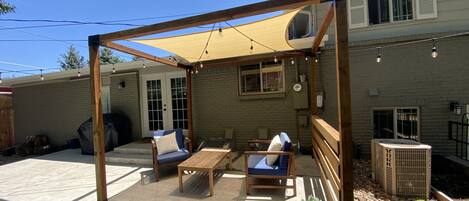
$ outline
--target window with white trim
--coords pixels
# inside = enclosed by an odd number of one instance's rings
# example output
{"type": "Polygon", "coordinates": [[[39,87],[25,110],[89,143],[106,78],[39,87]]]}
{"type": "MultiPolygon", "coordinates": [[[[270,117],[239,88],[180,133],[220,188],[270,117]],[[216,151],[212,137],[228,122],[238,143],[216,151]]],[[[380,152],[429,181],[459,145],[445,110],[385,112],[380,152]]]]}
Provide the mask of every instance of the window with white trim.
{"type": "Polygon", "coordinates": [[[435,18],[437,17],[437,0],[348,0],[348,8],[349,28],[355,28],[366,27],[370,25],[381,24],[402,21],[435,18]]]}
{"type": "Polygon", "coordinates": [[[284,81],[284,71],[283,62],[268,61],[266,62],[261,62],[244,65],[239,66],[239,70],[240,94],[242,95],[257,94],[285,92],[284,81]]]}
{"type": "Polygon", "coordinates": [[[373,138],[384,138],[405,139],[409,139],[417,141],[419,140],[419,129],[420,119],[419,108],[415,107],[398,107],[394,108],[389,108],[373,109],[373,138]]]}

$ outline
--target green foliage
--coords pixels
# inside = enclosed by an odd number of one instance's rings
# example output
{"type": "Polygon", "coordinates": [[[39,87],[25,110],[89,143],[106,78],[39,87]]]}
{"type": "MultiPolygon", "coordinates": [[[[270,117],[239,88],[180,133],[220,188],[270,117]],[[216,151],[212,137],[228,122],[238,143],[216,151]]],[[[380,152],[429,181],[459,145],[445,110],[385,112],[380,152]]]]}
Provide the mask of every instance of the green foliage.
{"type": "Polygon", "coordinates": [[[15,11],[15,6],[11,4],[4,1],[5,0],[0,0],[0,15],[10,13],[15,11]]]}
{"type": "Polygon", "coordinates": [[[108,48],[104,48],[100,50],[100,64],[113,64],[125,62],[124,60],[119,57],[114,55],[112,51],[108,48]]]}
{"type": "Polygon", "coordinates": [[[79,52],[71,45],[66,53],[61,55],[61,57],[58,62],[62,69],[66,70],[73,69],[83,68],[85,66],[84,57],[82,56],[80,56],[79,52]]]}
{"type": "Polygon", "coordinates": [[[137,56],[133,56],[132,59],[132,61],[144,61],[145,59],[137,56]]]}

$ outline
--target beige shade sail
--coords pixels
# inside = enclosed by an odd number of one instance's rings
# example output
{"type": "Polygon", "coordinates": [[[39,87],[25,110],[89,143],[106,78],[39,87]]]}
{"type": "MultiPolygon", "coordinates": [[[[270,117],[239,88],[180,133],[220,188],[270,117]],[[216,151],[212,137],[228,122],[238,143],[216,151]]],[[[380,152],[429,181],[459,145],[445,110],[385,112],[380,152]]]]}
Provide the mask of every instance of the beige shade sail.
{"type": "Polygon", "coordinates": [[[290,51],[295,49],[288,43],[288,26],[295,16],[302,8],[299,8],[267,19],[237,26],[223,28],[221,33],[216,26],[213,31],[209,31],[190,34],[164,38],[140,39],[135,39],[131,41],[158,48],[172,53],[187,60],[190,63],[201,61],[213,60],[261,54],[272,53],[275,51],[290,51]],[[207,48],[208,54],[203,51],[210,36],[210,39],[207,48]],[[251,38],[255,41],[253,42],[248,38],[251,38]],[[251,43],[253,48],[251,49],[251,43]]]}

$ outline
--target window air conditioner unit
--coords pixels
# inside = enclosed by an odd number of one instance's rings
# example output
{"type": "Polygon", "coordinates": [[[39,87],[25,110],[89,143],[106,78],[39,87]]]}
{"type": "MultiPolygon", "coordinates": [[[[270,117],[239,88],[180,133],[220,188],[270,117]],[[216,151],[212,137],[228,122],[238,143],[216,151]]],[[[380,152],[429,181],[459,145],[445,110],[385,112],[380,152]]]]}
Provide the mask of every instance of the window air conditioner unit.
{"type": "Polygon", "coordinates": [[[409,198],[428,199],[430,194],[431,164],[431,146],[425,145],[411,140],[395,139],[374,139],[371,144],[372,154],[372,178],[383,187],[385,192],[397,198],[409,198]]]}

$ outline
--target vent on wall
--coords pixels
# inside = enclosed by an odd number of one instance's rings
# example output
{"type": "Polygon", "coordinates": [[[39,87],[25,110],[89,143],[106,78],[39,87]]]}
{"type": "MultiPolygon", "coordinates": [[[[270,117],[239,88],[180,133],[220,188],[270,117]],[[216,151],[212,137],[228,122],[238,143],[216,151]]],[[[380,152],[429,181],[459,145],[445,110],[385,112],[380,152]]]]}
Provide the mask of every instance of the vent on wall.
{"type": "Polygon", "coordinates": [[[402,198],[407,198],[428,199],[430,191],[431,165],[431,147],[411,140],[393,139],[376,139],[372,141],[372,178],[383,187],[386,193],[388,193],[395,197],[402,198]]]}

